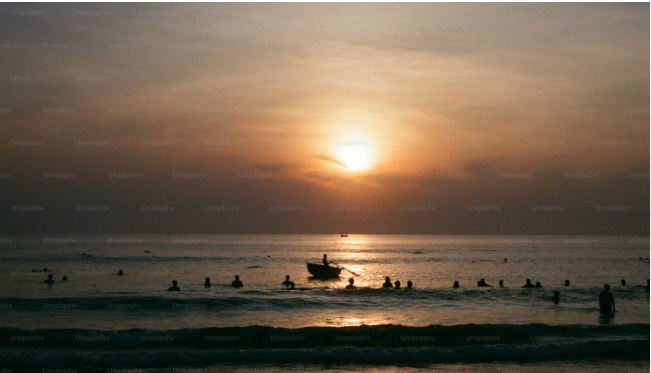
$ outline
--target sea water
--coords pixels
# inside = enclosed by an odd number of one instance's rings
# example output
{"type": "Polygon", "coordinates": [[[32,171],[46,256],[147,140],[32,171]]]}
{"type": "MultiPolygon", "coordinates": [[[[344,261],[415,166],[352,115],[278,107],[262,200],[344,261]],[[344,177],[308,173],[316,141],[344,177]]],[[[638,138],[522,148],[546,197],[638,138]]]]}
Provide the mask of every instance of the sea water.
{"type": "Polygon", "coordinates": [[[649,274],[649,237],[501,236],[474,236],[320,235],[171,235],[96,235],[28,237],[1,237],[0,255],[0,369],[44,369],[172,371],[367,371],[542,371],[649,371],[649,292],[645,287],[649,274]],[[311,279],[305,263],[321,263],[322,254],[345,268],[339,280],[311,279]],[[605,283],[610,284],[618,312],[611,318],[603,318],[598,311],[598,296],[605,283]],[[380,289],[385,277],[403,284],[413,281],[414,289],[380,289]],[[542,283],[542,288],[522,289],[526,279],[542,283]],[[237,290],[229,285],[237,274],[246,286],[237,290]],[[293,291],[281,285],[287,274],[296,285],[293,291]],[[178,281],[181,292],[166,292],[173,279],[178,281]],[[477,281],[483,277],[493,288],[477,288],[477,281]],[[355,279],[356,290],[344,290],[350,277],[355,279]],[[50,273],[56,282],[50,286],[43,282],[50,273]],[[206,276],[212,281],[210,289],[203,286],[206,276]],[[553,291],[560,291],[559,302],[553,301],[553,291]],[[453,281],[460,281],[459,289],[452,288],[453,281]]]}

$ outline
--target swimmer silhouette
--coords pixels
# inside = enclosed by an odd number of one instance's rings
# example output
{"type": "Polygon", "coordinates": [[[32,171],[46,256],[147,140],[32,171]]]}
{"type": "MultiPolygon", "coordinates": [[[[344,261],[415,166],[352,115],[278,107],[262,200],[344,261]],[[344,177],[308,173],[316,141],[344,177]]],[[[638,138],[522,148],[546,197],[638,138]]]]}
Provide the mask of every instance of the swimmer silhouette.
{"type": "Polygon", "coordinates": [[[407,289],[412,289],[413,285],[412,281],[409,280],[407,283],[407,289]]]}
{"type": "Polygon", "coordinates": [[[286,286],[290,286],[291,282],[292,283],[289,279],[290,279],[290,276],[288,275],[286,275],[286,279],[283,283],[282,281],[282,285],[286,286]]]}
{"type": "Polygon", "coordinates": [[[453,288],[459,288],[459,283],[458,281],[454,281],[453,286],[453,288]]]}
{"type": "Polygon", "coordinates": [[[570,286],[570,281],[569,280],[565,280],[564,285],[565,286],[570,286]]]}
{"type": "Polygon", "coordinates": [[[540,282],[536,282],[535,287],[538,288],[542,288],[542,286],[540,282]]]}
{"type": "Polygon", "coordinates": [[[484,278],[483,278],[481,279],[477,282],[478,287],[491,287],[493,286],[486,283],[484,278]]]}
{"type": "Polygon", "coordinates": [[[67,281],[68,280],[67,276],[63,276],[62,279],[62,281],[67,281]]]}
{"type": "Polygon", "coordinates": [[[599,296],[599,301],[600,313],[603,315],[612,315],[616,312],[614,299],[613,295],[610,291],[610,285],[605,283],[604,287],[604,291],[601,292],[599,296]]]}
{"type": "Polygon", "coordinates": [[[209,279],[208,277],[206,278],[205,279],[204,287],[208,288],[211,287],[210,277],[209,279]]]}
{"type": "Polygon", "coordinates": [[[180,288],[178,287],[178,283],[175,279],[174,281],[173,279],[172,286],[167,289],[167,291],[180,291],[180,288]]]}
{"type": "Polygon", "coordinates": [[[397,289],[400,288],[401,284],[400,281],[397,281],[393,284],[396,286],[393,286],[397,289]]]}
{"type": "Polygon", "coordinates": [[[504,287],[504,283],[503,280],[500,280],[499,283],[499,287],[504,287]]]}
{"type": "Polygon", "coordinates": [[[54,275],[50,274],[48,275],[48,279],[43,282],[48,284],[52,285],[55,281],[53,280],[53,276],[54,275]]]}
{"type": "Polygon", "coordinates": [[[627,286],[626,281],[627,280],[623,279],[621,281],[621,286],[627,286]]]}
{"type": "Polygon", "coordinates": [[[232,283],[231,286],[237,288],[243,287],[243,283],[239,280],[239,275],[237,275],[236,274],[235,279],[232,283]]]}
{"type": "Polygon", "coordinates": [[[124,275],[123,270],[120,269],[117,275],[119,276],[123,276],[124,275]]]}
{"type": "Polygon", "coordinates": [[[354,284],[354,278],[351,278],[348,280],[349,284],[344,288],[347,289],[354,289],[356,288],[354,284]]]}
{"type": "Polygon", "coordinates": [[[560,295],[559,291],[554,291],[554,295],[553,300],[555,304],[558,304],[559,303],[560,295]]]}
{"type": "Polygon", "coordinates": [[[384,288],[393,288],[393,286],[391,282],[389,277],[387,277],[386,276],[385,281],[382,286],[384,288]]]}
{"type": "Polygon", "coordinates": [[[535,285],[531,284],[531,280],[527,278],[526,283],[524,286],[521,287],[526,288],[534,288],[534,286],[535,285]]]}

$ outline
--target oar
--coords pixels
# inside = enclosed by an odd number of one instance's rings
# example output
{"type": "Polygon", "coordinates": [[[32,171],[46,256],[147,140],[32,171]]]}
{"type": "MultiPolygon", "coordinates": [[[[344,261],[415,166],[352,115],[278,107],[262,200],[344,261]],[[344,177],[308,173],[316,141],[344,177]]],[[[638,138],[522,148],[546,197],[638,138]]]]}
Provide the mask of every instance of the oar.
{"type": "Polygon", "coordinates": [[[360,275],[353,272],[342,266],[337,263],[333,262],[331,262],[331,263],[336,265],[342,269],[343,269],[347,271],[356,276],[360,276],[360,275]]]}

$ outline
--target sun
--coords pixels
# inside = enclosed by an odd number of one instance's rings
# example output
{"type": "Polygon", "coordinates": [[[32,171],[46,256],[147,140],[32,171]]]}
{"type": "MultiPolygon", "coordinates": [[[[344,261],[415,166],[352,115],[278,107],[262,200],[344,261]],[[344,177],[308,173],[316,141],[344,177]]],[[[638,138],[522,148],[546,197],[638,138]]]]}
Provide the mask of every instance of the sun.
{"type": "Polygon", "coordinates": [[[339,157],[342,163],[346,166],[348,170],[352,172],[356,172],[364,170],[369,168],[372,164],[371,160],[371,156],[369,146],[359,145],[350,145],[342,146],[339,152],[339,157]]]}

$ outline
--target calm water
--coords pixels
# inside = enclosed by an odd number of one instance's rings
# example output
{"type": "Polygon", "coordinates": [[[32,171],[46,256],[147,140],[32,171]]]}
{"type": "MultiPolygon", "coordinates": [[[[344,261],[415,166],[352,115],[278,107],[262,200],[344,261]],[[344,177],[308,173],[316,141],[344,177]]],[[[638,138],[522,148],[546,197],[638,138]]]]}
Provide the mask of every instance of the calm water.
{"type": "Polygon", "coordinates": [[[570,360],[571,369],[585,369],[584,361],[604,360],[601,365],[629,369],[649,360],[649,293],[644,287],[649,276],[649,239],[644,237],[569,237],[389,236],[263,235],[203,236],[154,235],[148,236],[102,236],[4,237],[0,242],[0,313],[3,350],[0,354],[0,366],[50,364],[89,368],[107,366],[152,369],[178,367],[224,370],[258,369],[256,364],[290,364],[282,369],[331,369],[330,364],[355,364],[336,368],[344,371],[369,370],[364,364],[419,365],[418,369],[442,368],[442,364],[477,363],[469,368],[504,369],[512,362],[541,361],[540,371],[553,371],[561,365],[542,364],[554,357],[570,360]],[[357,274],[355,291],[344,290],[349,273],[340,280],[309,280],[305,262],[319,262],[323,254],[357,274]],[[597,307],[598,294],[605,282],[611,284],[618,311],[613,319],[601,319],[597,307]],[[412,291],[379,289],[385,277],[415,284],[412,291]],[[526,278],[543,283],[542,289],[521,289],[526,278]],[[291,291],[279,285],[288,274],[299,289],[291,291]],[[228,285],[237,273],[246,286],[235,290],[228,285]],[[182,292],[165,292],[173,279],[177,280],[182,292]],[[482,277],[495,288],[478,288],[475,283],[482,277]],[[51,273],[57,282],[50,287],[42,282],[51,273]],[[562,292],[558,305],[551,300],[554,290],[562,292]],[[207,289],[201,284],[209,276],[214,286],[207,289]],[[455,279],[462,287],[451,289],[455,279]],[[620,286],[620,279],[626,279],[628,286],[620,286]],[[496,287],[501,278],[506,287],[496,287]],[[566,278],[572,285],[562,286],[566,278]],[[122,268],[124,276],[115,275],[122,268]]]}

